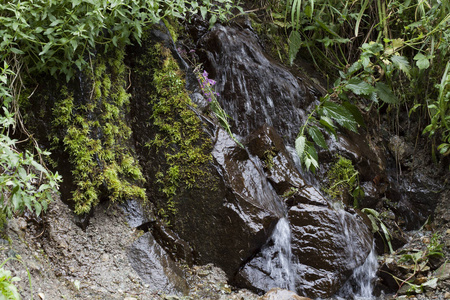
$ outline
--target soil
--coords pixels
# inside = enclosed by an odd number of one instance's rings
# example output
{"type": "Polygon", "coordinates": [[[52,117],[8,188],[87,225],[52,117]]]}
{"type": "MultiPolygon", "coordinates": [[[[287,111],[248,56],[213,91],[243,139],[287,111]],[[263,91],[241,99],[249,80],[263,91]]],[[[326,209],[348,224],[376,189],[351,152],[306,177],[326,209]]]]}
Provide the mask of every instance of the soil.
{"type": "Polygon", "coordinates": [[[182,267],[189,286],[189,295],[168,295],[161,291],[155,291],[140,278],[130,264],[127,255],[128,247],[143,233],[128,225],[123,211],[118,205],[100,204],[95,210],[89,224],[84,231],[77,226],[75,216],[59,198],[55,198],[44,217],[38,220],[31,218],[19,217],[9,220],[5,236],[6,240],[1,240],[0,260],[4,261],[8,258],[15,258],[8,261],[4,268],[12,271],[13,275],[22,279],[16,284],[23,299],[119,299],[123,300],[146,299],[257,299],[258,296],[246,290],[233,291],[226,281],[225,273],[212,265],[196,266],[192,268],[182,267]],[[31,278],[31,289],[28,277],[28,271],[31,278]]]}

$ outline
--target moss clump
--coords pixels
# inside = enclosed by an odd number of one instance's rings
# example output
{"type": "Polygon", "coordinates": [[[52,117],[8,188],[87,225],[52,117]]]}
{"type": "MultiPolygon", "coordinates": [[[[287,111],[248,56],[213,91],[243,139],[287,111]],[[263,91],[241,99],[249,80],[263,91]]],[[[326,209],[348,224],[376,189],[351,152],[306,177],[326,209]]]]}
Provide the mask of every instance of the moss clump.
{"type": "Polygon", "coordinates": [[[127,126],[125,119],[129,102],[129,96],[125,90],[125,67],[123,61],[125,50],[118,48],[106,58],[100,55],[94,60],[92,69],[85,74],[92,86],[90,95],[82,95],[82,99],[75,101],[73,93],[69,92],[67,88],[61,88],[61,99],[54,105],[52,126],[56,129],[63,132],[62,136],[52,133],[52,141],[54,145],[63,144],[73,168],[72,173],[76,187],[72,194],[75,205],[75,212],[79,214],[88,213],[99,201],[101,196],[107,196],[112,201],[124,199],[129,197],[134,198],[146,199],[145,190],[137,184],[144,181],[138,163],[134,158],[128,143],[132,130],[127,126]]]}
{"type": "Polygon", "coordinates": [[[329,170],[327,174],[328,181],[328,185],[323,189],[331,198],[338,199],[342,200],[345,204],[348,204],[348,196],[353,197],[353,206],[356,207],[358,206],[358,199],[365,195],[362,189],[359,185],[359,173],[354,167],[351,160],[345,158],[339,155],[336,156],[336,161],[329,170]]]}
{"type": "Polygon", "coordinates": [[[177,214],[176,195],[180,190],[193,188],[207,177],[206,168],[212,159],[211,152],[211,141],[203,131],[200,119],[190,107],[194,106],[185,89],[184,75],[169,50],[158,44],[155,44],[150,54],[150,60],[154,62],[153,83],[156,92],[150,97],[150,104],[152,108],[151,122],[155,128],[154,138],[146,144],[159,157],[164,157],[165,161],[159,166],[159,170],[155,175],[159,189],[167,199],[166,203],[158,206],[160,216],[166,217],[177,214]]]}

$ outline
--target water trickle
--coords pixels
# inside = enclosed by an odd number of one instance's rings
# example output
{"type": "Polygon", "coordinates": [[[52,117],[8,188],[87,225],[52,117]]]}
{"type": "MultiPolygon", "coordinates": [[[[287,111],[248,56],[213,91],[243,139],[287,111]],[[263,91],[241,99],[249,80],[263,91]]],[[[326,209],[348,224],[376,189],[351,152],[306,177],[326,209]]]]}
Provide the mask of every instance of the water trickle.
{"type": "Polygon", "coordinates": [[[271,239],[273,243],[273,246],[264,248],[262,251],[262,255],[267,263],[267,271],[269,272],[269,276],[273,279],[274,286],[267,287],[267,289],[278,287],[295,291],[294,276],[292,269],[291,232],[289,221],[285,218],[281,218],[278,222],[272,234],[271,239]]]}
{"type": "Polygon", "coordinates": [[[373,246],[371,251],[364,263],[360,266],[355,269],[351,277],[345,284],[338,293],[338,299],[341,300],[345,299],[364,300],[371,300],[376,298],[373,295],[373,291],[374,283],[376,279],[376,274],[378,267],[377,255],[373,246]]]}

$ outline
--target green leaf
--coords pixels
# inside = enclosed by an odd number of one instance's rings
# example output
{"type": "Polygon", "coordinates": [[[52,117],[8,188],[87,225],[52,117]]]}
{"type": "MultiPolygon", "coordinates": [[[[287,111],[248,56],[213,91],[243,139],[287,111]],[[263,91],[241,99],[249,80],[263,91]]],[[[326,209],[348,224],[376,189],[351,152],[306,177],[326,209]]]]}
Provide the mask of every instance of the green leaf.
{"type": "Polygon", "coordinates": [[[293,61],[295,58],[300,48],[301,44],[301,37],[299,32],[297,31],[292,31],[289,37],[289,64],[292,65],[293,61]]]}
{"type": "Polygon", "coordinates": [[[417,53],[414,57],[413,59],[416,60],[416,64],[418,68],[422,70],[423,69],[427,69],[430,65],[429,59],[421,53],[417,53]]]}
{"type": "Polygon", "coordinates": [[[323,103],[323,113],[324,115],[333,119],[340,125],[352,131],[357,132],[357,129],[358,125],[353,116],[346,108],[340,105],[333,102],[327,101],[323,103]]]}
{"type": "Polygon", "coordinates": [[[308,128],[308,132],[311,137],[316,144],[322,148],[327,149],[328,149],[325,139],[323,135],[319,129],[315,126],[311,126],[308,128]]]}
{"type": "Polygon", "coordinates": [[[359,109],[354,105],[347,101],[345,101],[344,100],[343,105],[353,116],[356,121],[360,126],[364,128],[366,127],[363,116],[362,115],[359,109]]]}
{"type": "Polygon", "coordinates": [[[345,86],[346,90],[351,90],[354,94],[359,95],[368,95],[374,91],[374,87],[361,79],[357,77],[352,77],[345,86]]]}
{"type": "Polygon", "coordinates": [[[48,42],[43,48],[43,49],[39,54],[39,56],[41,56],[47,53],[51,47],[53,43],[52,42],[48,42]]]}
{"type": "Polygon", "coordinates": [[[333,134],[336,139],[337,139],[337,135],[335,129],[335,125],[334,127],[333,122],[329,117],[323,116],[321,116],[321,118],[319,121],[319,122],[329,133],[333,134]]]}
{"type": "Polygon", "coordinates": [[[305,148],[306,140],[305,136],[302,135],[298,137],[295,142],[295,148],[298,155],[301,159],[303,157],[305,148]]]}
{"type": "Polygon", "coordinates": [[[376,92],[379,98],[383,101],[390,104],[398,104],[399,102],[398,98],[394,95],[390,88],[385,84],[381,82],[377,82],[376,85],[376,92]]]}
{"type": "Polygon", "coordinates": [[[26,53],[21,50],[16,48],[10,48],[11,52],[13,52],[15,54],[24,54],[26,53]]]}
{"type": "Polygon", "coordinates": [[[395,66],[402,71],[409,77],[410,77],[410,70],[411,68],[408,61],[404,56],[394,55],[391,58],[391,60],[394,65],[395,66]]]}
{"type": "Polygon", "coordinates": [[[201,14],[202,18],[206,20],[207,10],[208,9],[204,6],[201,6],[200,9],[201,14]]]}

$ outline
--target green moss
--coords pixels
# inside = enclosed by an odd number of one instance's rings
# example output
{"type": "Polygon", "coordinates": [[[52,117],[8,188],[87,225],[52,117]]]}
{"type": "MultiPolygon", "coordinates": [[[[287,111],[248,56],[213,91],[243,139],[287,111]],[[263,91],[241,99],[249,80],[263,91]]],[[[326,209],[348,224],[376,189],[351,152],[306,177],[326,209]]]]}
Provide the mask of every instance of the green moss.
{"type": "Polygon", "coordinates": [[[85,74],[92,83],[92,94],[90,99],[81,99],[84,104],[76,104],[73,95],[64,86],[61,90],[61,98],[54,106],[52,124],[56,132],[63,128],[64,136],[53,135],[53,144],[62,143],[73,167],[72,172],[74,183],[76,187],[72,194],[72,199],[75,204],[75,212],[79,214],[88,212],[99,202],[100,197],[107,196],[112,201],[133,198],[146,199],[145,190],[138,185],[144,181],[138,162],[134,158],[129,146],[128,141],[131,135],[131,130],[125,122],[125,116],[129,102],[129,95],[125,90],[125,69],[123,61],[124,55],[124,49],[115,49],[114,53],[108,53],[108,58],[98,55],[93,63],[93,70],[85,74]]]}
{"type": "Polygon", "coordinates": [[[332,198],[341,200],[345,203],[349,201],[346,200],[347,196],[353,196],[353,206],[358,208],[358,199],[364,196],[364,193],[362,189],[359,185],[359,173],[354,167],[351,160],[345,158],[339,155],[336,156],[336,161],[329,170],[327,174],[328,181],[328,185],[323,190],[332,198]]]}
{"type": "Polygon", "coordinates": [[[159,187],[159,191],[168,199],[158,207],[159,214],[164,217],[173,216],[177,213],[177,193],[182,190],[194,188],[200,184],[208,177],[205,170],[212,159],[211,152],[212,143],[203,131],[200,119],[189,107],[195,106],[191,101],[185,89],[184,75],[179,68],[177,63],[171,55],[170,51],[159,44],[155,44],[145,60],[155,62],[152,76],[155,92],[150,97],[150,104],[152,108],[151,121],[156,130],[153,140],[147,142],[147,146],[159,157],[164,157],[166,161],[159,166],[160,170],[156,175],[156,181],[159,187]]]}

